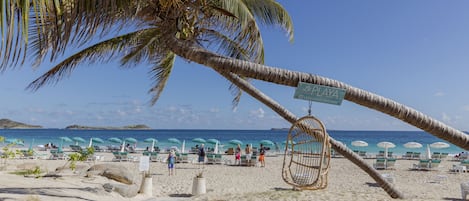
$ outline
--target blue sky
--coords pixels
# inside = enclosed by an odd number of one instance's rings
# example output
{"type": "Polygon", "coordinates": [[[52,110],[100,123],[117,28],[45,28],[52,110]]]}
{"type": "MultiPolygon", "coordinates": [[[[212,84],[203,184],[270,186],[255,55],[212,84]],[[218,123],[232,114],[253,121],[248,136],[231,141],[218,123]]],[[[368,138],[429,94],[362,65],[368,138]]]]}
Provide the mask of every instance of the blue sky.
{"type": "MultiPolygon", "coordinates": [[[[343,0],[321,1],[284,1],[280,1],[292,16],[295,29],[295,42],[290,44],[282,31],[270,28],[263,30],[267,65],[315,74],[338,80],[389,98],[418,110],[457,129],[469,130],[469,72],[469,13],[467,9],[469,1],[435,1],[431,0],[399,1],[347,1],[343,0]]],[[[268,129],[274,127],[290,127],[288,123],[268,108],[245,93],[238,107],[234,111],[231,104],[232,96],[229,90],[229,83],[210,69],[196,64],[178,60],[165,90],[156,105],[149,106],[150,97],[147,92],[152,83],[147,73],[148,67],[143,65],[130,69],[120,69],[117,62],[79,66],[72,74],[55,85],[46,86],[35,92],[25,90],[26,85],[51,67],[49,63],[37,69],[30,68],[29,64],[3,72],[0,76],[0,91],[1,95],[0,117],[51,128],[61,128],[73,124],[96,126],[121,126],[135,124],[145,124],[156,129],[268,129]]],[[[345,100],[340,106],[317,103],[312,104],[313,114],[321,119],[328,129],[355,130],[417,130],[396,119],[345,100]]],[[[295,88],[276,85],[254,80],[252,83],[298,116],[306,115],[308,102],[292,98],[295,88]]]]}

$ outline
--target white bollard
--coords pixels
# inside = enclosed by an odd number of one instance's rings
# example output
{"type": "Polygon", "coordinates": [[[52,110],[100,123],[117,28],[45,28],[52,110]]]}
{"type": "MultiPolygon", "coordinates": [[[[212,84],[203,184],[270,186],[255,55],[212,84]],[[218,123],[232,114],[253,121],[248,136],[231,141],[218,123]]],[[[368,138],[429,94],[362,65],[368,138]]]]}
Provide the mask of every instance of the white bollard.
{"type": "Polygon", "coordinates": [[[192,191],[192,195],[196,196],[197,195],[205,194],[206,192],[206,182],[205,178],[201,177],[202,178],[194,177],[193,182],[192,191]]]}

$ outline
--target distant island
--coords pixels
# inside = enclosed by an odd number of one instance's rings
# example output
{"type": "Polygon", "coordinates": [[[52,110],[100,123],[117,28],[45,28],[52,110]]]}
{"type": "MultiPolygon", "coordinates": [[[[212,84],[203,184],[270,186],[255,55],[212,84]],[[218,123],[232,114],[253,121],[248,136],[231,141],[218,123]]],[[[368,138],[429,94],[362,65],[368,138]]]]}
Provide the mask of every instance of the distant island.
{"type": "Polygon", "coordinates": [[[132,125],[120,127],[97,127],[91,126],[75,125],[71,125],[66,127],[65,129],[69,129],[84,130],[140,130],[151,129],[151,128],[143,124],[139,124],[137,125],[132,125]]]}
{"type": "Polygon", "coordinates": [[[42,128],[42,126],[36,125],[31,125],[19,122],[13,121],[9,119],[0,119],[0,130],[1,128],[6,129],[27,129],[38,128],[42,128]]]}
{"type": "Polygon", "coordinates": [[[269,130],[276,131],[288,131],[291,129],[289,128],[272,128],[269,130]]]}

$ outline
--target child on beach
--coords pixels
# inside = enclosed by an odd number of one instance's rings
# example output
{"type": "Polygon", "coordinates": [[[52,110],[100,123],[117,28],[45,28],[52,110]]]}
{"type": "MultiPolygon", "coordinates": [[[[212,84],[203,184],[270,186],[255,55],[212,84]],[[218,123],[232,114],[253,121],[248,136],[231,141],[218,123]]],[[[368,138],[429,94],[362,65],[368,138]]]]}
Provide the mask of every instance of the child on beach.
{"type": "Polygon", "coordinates": [[[167,158],[168,166],[169,174],[170,176],[174,174],[174,168],[175,158],[175,154],[173,150],[168,154],[168,160],[167,158]]]}
{"type": "Polygon", "coordinates": [[[265,167],[265,147],[264,149],[263,144],[260,144],[260,148],[259,153],[260,151],[259,159],[260,164],[261,162],[261,167],[265,167]]]}
{"type": "Polygon", "coordinates": [[[240,161],[241,157],[241,149],[240,144],[238,144],[235,151],[235,164],[241,165],[241,159],[240,161]]]}

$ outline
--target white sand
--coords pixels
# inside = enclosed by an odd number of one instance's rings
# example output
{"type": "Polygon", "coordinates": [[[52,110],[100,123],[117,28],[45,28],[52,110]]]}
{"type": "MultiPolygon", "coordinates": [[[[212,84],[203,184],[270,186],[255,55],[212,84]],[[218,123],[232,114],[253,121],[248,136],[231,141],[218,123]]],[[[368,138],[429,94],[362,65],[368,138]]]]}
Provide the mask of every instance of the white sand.
{"type": "MultiPolygon", "coordinates": [[[[283,157],[266,157],[266,167],[244,167],[225,165],[205,165],[201,167],[192,163],[176,164],[176,174],[168,177],[168,170],[166,164],[159,162],[150,163],[153,180],[153,197],[147,197],[140,195],[134,198],[125,198],[114,192],[108,194],[101,185],[108,182],[106,178],[100,177],[87,178],[68,172],[61,178],[37,178],[25,177],[8,173],[15,170],[19,164],[34,163],[41,165],[43,170],[51,172],[56,168],[64,165],[66,161],[56,160],[26,160],[14,159],[8,161],[8,171],[0,171],[0,200],[45,200],[49,201],[62,200],[111,200],[115,201],[126,200],[393,200],[385,191],[378,187],[373,179],[356,166],[344,158],[332,158],[328,186],[325,190],[307,191],[291,191],[292,187],[285,183],[281,176],[283,157]],[[198,196],[191,196],[193,178],[200,169],[204,168],[204,175],[206,182],[207,194],[198,196]]],[[[460,182],[469,182],[469,173],[453,173],[448,170],[459,161],[442,160],[441,167],[436,171],[412,171],[408,169],[418,161],[412,160],[397,160],[396,165],[396,170],[380,170],[380,172],[393,175],[395,179],[394,185],[406,196],[406,200],[461,200],[460,182]]],[[[138,168],[138,163],[126,162],[110,162],[112,155],[108,153],[97,153],[105,156],[105,160],[97,163],[107,163],[120,164],[124,168],[138,168]]],[[[91,162],[80,162],[79,165],[92,165],[91,162]]],[[[224,158],[233,160],[235,156],[224,156],[224,158]]],[[[367,159],[371,166],[375,159],[367,159]]]]}

